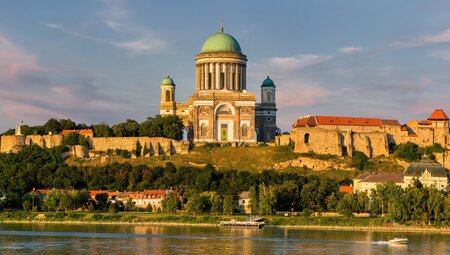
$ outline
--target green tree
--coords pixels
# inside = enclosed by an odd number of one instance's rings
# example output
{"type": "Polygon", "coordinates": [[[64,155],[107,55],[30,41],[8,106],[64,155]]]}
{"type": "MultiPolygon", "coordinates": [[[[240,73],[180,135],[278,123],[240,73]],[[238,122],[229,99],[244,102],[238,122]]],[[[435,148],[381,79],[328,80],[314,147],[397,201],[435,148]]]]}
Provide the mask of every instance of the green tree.
{"type": "Polygon", "coordinates": [[[195,193],[190,197],[189,198],[188,202],[186,207],[187,211],[192,213],[197,214],[203,213],[207,211],[208,207],[210,207],[210,204],[207,198],[203,196],[199,195],[195,193]]]}
{"type": "Polygon", "coordinates": [[[146,212],[152,212],[153,211],[153,207],[151,203],[149,203],[146,207],[146,212]]]}
{"type": "Polygon", "coordinates": [[[229,215],[233,214],[235,210],[235,198],[232,196],[225,196],[223,200],[223,213],[229,215]]]}
{"type": "Polygon", "coordinates": [[[211,201],[211,212],[218,213],[223,212],[223,200],[219,195],[215,194],[213,194],[210,199],[211,201]]]}
{"type": "Polygon", "coordinates": [[[173,193],[172,193],[168,195],[162,200],[162,206],[164,211],[173,213],[180,209],[180,202],[177,195],[173,193]]]}
{"type": "Polygon", "coordinates": [[[162,137],[163,135],[162,129],[162,125],[158,124],[155,118],[148,117],[147,120],[142,123],[141,122],[140,132],[140,136],[157,137],[162,137]]]}
{"type": "Polygon", "coordinates": [[[341,198],[337,204],[336,209],[337,212],[345,216],[345,217],[349,217],[353,216],[354,208],[354,201],[355,203],[354,195],[350,193],[347,193],[341,198]]]}
{"type": "Polygon", "coordinates": [[[49,191],[44,199],[44,203],[49,211],[56,211],[59,209],[61,197],[61,192],[55,189],[49,191]]]}
{"type": "Polygon", "coordinates": [[[359,170],[363,170],[368,161],[369,158],[362,152],[359,151],[355,151],[352,158],[352,166],[359,170]]]}
{"type": "Polygon", "coordinates": [[[259,194],[257,186],[252,186],[251,188],[250,186],[249,193],[250,200],[251,212],[252,214],[256,214],[259,210],[259,194]]]}
{"type": "Polygon", "coordinates": [[[98,124],[92,125],[93,132],[95,137],[109,137],[113,136],[113,134],[112,130],[108,124],[104,123],[100,123],[98,124]]]}
{"type": "Polygon", "coordinates": [[[140,125],[137,121],[129,119],[127,119],[126,122],[121,123],[117,124],[112,127],[113,132],[116,137],[135,137],[139,136],[139,133],[140,125]]]}
{"type": "Polygon", "coordinates": [[[272,185],[268,185],[260,184],[259,187],[259,209],[258,213],[261,215],[270,215],[274,213],[275,211],[275,207],[277,203],[276,188],[272,185]]]}
{"type": "Polygon", "coordinates": [[[60,199],[58,207],[60,209],[67,211],[74,209],[74,203],[73,198],[69,192],[68,191],[64,191],[60,193],[60,199]]]}
{"type": "Polygon", "coordinates": [[[51,117],[44,125],[44,130],[46,134],[50,133],[57,134],[61,132],[61,124],[56,119],[52,118],[51,117]]]}
{"type": "Polygon", "coordinates": [[[111,214],[117,214],[118,212],[118,207],[116,203],[110,203],[109,208],[110,209],[108,209],[111,214]]]}
{"type": "Polygon", "coordinates": [[[60,119],[59,121],[60,125],[60,129],[63,130],[71,130],[76,128],[76,123],[74,122],[70,119],[60,119]]]}
{"type": "Polygon", "coordinates": [[[407,144],[400,144],[395,148],[394,155],[400,158],[404,159],[408,161],[413,161],[418,160],[422,157],[421,156],[419,152],[419,146],[416,144],[409,142],[405,143],[407,144]]]}
{"type": "Polygon", "coordinates": [[[135,152],[136,157],[140,157],[142,152],[142,146],[140,142],[138,140],[136,143],[136,150],[135,148],[136,154],[135,152]]]}

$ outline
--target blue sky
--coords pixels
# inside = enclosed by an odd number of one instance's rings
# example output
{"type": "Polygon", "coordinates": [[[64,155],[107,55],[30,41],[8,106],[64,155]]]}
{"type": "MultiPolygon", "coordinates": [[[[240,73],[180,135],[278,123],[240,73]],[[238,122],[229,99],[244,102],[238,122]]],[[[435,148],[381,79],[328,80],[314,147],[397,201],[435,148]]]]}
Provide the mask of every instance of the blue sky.
{"type": "Polygon", "coordinates": [[[158,113],[160,81],[169,73],[177,85],[177,101],[185,101],[195,90],[195,71],[194,58],[208,36],[218,31],[220,18],[224,19],[225,30],[237,39],[248,58],[247,89],[259,95],[259,86],[268,74],[277,85],[278,125],[285,131],[289,131],[292,123],[303,115],[329,115],[394,118],[404,124],[414,118],[425,119],[436,107],[449,111],[450,77],[450,1],[319,1],[146,1],[142,0],[126,1],[115,0],[93,1],[36,1],[0,1],[0,133],[12,127],[22,119],[29,125],[43,124],[49,118],[70,118],[75,121],[90,124],[106,122],[112,125],[127,119],[143,120],[158,113]]]}

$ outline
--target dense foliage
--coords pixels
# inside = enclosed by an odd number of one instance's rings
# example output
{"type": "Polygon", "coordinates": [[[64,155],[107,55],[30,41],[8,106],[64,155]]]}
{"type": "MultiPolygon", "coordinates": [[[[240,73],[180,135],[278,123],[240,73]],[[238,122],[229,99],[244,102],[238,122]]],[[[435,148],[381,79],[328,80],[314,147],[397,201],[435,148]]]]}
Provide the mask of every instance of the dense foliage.
{"type": "MultiPolygon", "coordinates": [[[[339,190],[339,185],[346,184],[350,180],[338,181],[316,176],[306,176],[293,172],[281,172],[267,170],[256,173],[236,170],[218,171],[210,165],[203,168],[187,166],[176,167],[170,162],[164,167],[150,167],[143,165],[133,166],[127,163],[123,164],[113,163],[105,166],[89,167],[70,167],[61,160],[62,146],[45,150],[35,145],[26,147],[18,154],[0,154],[0,190],[5,195],[0,203],[0,208],[22,208],[26,210],[40,210],[67,211],[82,207],[88,210],[101,209],[117,212],[118,207],[108,204],[107,197],[96,196],[94,204],[87,197],[86,190],[96,190],[100,189],[115,190],[141,191],[145,189],[165,189],[176,187],[185,198],[186,210],[192,213],[217,213],[230,214],[234,212],[234,204],[241,191],[250,191],[251,205],[252,212],[262,215],[271,215],[278,211],[301,211],[305,216],[315,212],[338,212],[350,218],[354,213],[367,212],[386,215],[386,219],[391,222],[407,223],[444,224],[450,220],[450,200],[448,193],[431,188],[423,187],[418,181],[411,187],[404,189],[391,183],[381,185],[369,195],[364,193],[343,195],[339,190]],[[31,192],[33,188],[56,188],[42,201],[31,192]]],[[[174,212],[180,209],[180,201],[176,196],[172,195],[163,200],[163,210],[169,212],[174,212]]],[[[130,200],[121,209],[132,210],[136,207],[130,200]]]]}
{"type": "MultiPolygon", "coordinates": [[[[43,126],[35,126],[31,127],[25,124],[21,128],[22,135],[42,135],[50,133],[57,134],[66,129],[84,129],[89,128],[93,129],[94,135],[96,137],[136,137],[140,136],[159,137],[164,137],[172,139],[181,140],[183,137],[184,124],[178,116],[163,116],[165,117],[159,116],[153,117],[148,117],[144,122],[140,123],[135,120],[128,119],[124,122],[116,124],[111,127],[105,123],[101,123],[88,126],[85,124],[77,124],[69,119],[63,119],[57,120],[53,118],[49,119],[43,126]]],[[[6,135],[14,135],[15,131],[14,129],[10,129],[3,134],[6,135]]]]}

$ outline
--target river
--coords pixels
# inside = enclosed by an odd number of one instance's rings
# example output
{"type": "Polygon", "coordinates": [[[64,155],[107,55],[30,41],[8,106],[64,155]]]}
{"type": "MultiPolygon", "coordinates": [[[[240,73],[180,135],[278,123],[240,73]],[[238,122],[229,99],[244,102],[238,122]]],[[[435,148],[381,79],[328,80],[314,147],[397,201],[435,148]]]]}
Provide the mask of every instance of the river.
{"type": "Polygon", "coordinates": [[[10,254],[117,254],[254,254],[262,255],[269,254],[424,254],[450,254],[450,235],[445,235],[426,233],[397,233],[350,231],[287,229],[280,228],[248,229],[231,229],[215,227],[185,227],[177,226],[93,225],[47,224],[8,224],[0,224],[0,253],[5,255],[10,254]],[[407,237],[409,241],[407,245],[390,245],[385,241],[397,235],[401,235],[407,237]]]}

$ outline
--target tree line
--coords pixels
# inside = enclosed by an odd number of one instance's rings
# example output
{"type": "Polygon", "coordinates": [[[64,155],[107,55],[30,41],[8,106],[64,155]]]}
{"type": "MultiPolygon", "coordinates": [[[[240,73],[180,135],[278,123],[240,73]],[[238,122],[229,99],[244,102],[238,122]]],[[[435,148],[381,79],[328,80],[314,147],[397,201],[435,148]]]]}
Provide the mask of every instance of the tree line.
{"type": "MultiPolygon", "coordinates": [[[[64,150],[63,146],[45,150],[33,144],[16,154],[0,154],[0,190],[6,195],[1,205],[6,208],[16,201],[16,205],[25,208],[33,208],[34,198],[29,195],[33,188],[64,189],[64,191],[51,196],[54,200],[43,201],[42,209],[53,210],[69,210],[81,206],[103,209],[110,207],[105,198],[96,198],[94,203],[86,200],[85,190],[97,190],[142,191],[146,189],[167,189],[175,187],[185,199],[186,211],[194,213],[234,213],[234,202],[242,191],[249,191],[251,200],[251,209],[254,214],[269,215],[279,211],[294,211],[309,215],[315,212],[337,212],[347,216],[360,212],[384,214],[389,222],[443,224],[450,221],[450,198],[447,192],[424,187],[418,181],[412,186],[404,189],[392,183],[383,184],[371,193],[346,194],[339,192],[339,186],[351,184],[351,180],[347,179],[341,181],[312,175],[304,176],[295,172],[280,172],[272,170],[266,170],[259,172],[251,172],[234,170],[217,171],[210,164],[202,168],[187,166],[176,166],[169,162],[164,166],[151,167],[144,165],[135,165],[114,163],[104,166],[88,167],[82,166],[78,167],[66,165],[61,158],[61,154],[64,150]]],[[[180,203],[170,196],[162,203],[166,211],[177,211],[180,203]]],[[[124,204],[131,209],[134,204],[124,204]]]]}
{"type": "MultiPolygon", "coordinates": [[[[50,119],[43,125],[32,126],[24,125],[20,128],[23,135],[43,135],[51,133],[54,134],[59,134],[62,130],[79,129],[86,129],[91,128],[94,133],[94,137],[136,137],[140,136],[159,137],[164,137],[172,139],[180,140],[182,139],[184,126],[182,120],[177,116],[160,116],[158,115],[154,117],[149,117],[141,123],[137,122],[136,120],[128,119],[124,122],[110,126],[105,123],[94,124],[90,126],[84,123],[78,124],[70,119],[62,119],[58,120],[53,118],[50,119]]],[[[14,135],[16,130],[10,129],[2,135],[14,135]]]]}

